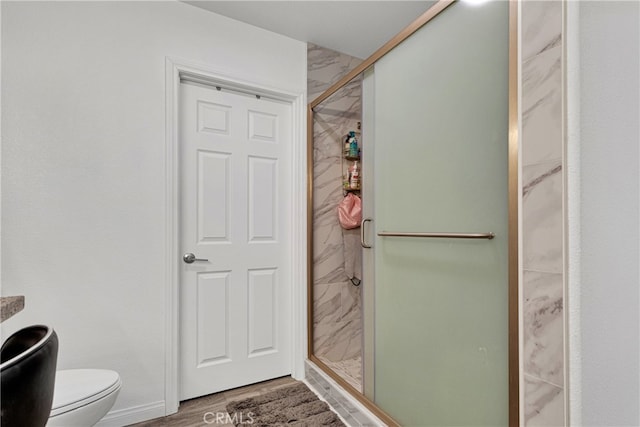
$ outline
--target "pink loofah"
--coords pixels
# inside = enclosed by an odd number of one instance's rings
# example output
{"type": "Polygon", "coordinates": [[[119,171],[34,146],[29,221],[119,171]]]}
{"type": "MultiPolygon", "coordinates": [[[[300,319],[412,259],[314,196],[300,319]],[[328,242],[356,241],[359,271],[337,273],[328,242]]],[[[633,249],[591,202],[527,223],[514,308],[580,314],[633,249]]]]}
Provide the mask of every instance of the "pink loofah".
{"type": "Polygon", "coordinates": [[[362,217],[362,213],[361,198],[352,193],[348,193],[340,203],[338,206],[338,216],[341,226],[345,229],[351,229],[359,227],[362,217]]]}

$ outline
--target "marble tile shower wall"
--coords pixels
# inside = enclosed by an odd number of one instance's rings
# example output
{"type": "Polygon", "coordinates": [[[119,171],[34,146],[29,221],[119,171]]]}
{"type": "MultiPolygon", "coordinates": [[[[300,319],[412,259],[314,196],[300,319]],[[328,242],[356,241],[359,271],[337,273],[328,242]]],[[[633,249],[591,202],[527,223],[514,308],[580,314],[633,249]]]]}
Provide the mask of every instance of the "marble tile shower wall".
{"type": "Polygon", "coordinates": [[[522,1],[521,18],[522,80],[521,84],[522,106],[521,116],[522,130],[522,227],[523,261],[522,310],[521,317],[523,326],[524,422],[526,426],[561,426],[565,424],[563,277],[563,201],[562,68],[563,53],[562,40],[562,4],[559,0],[545,1],[526,1],[522,1]]]}
{"type": "MultiPolygon", "coordinates": [[[[358,230],[343,230],[338,221],[336,209],[343,196],[342,189],[342,177],[343,173],[341,161],[342,139],[350,130],[354,130],[361,117],[361,86],[359,81],[348,85],[315,109],[314,132],[314,189],[313,222],[314,257],[313,261],[314,275],[314,354],[332,361],[355,358],[361,354],[362,326],[360,288],[351,285],[345,272],[345,239],[357,238],[358,230]]],[[[362,61],[359,59],[312,44],[308,44],[308,100],[313,100],[362,61]]]]}

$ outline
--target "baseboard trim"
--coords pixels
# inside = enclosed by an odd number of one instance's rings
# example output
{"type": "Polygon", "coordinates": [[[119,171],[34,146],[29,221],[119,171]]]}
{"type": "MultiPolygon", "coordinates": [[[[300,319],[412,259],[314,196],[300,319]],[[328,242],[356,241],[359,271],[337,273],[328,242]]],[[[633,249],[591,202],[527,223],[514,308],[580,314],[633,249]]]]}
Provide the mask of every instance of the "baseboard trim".
{"type": "Polygon", "coordinates": [[[158,401],[151,403],[113,411],[110,411],[102,420],[98,422],[97,427],[120,427],[165,416],[165,401],[158,401]]]}

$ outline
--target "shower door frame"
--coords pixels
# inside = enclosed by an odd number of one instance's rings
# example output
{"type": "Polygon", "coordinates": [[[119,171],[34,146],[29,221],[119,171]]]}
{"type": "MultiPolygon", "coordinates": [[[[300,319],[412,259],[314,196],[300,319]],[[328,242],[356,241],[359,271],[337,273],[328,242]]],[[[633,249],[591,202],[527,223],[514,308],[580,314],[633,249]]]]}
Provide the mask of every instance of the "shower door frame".
{"type": "MultiPolygon", "coordinates": [[[[516,427],[520,425],[520,380],[519,353],[519,189],[518,78],[518,0],[509,0],[509,24],[508,141],[508,354],[509,426],[516,427]]],[[[337,374],[314,354],[313,307],[313,254],[313,142],[314,108],[346,85],[457,0],[440,0],[394,37],[309,104],[307,110],[307,269],[307,310],[308,358],[360,402],[383,421],[392,426],[399,425],[394,419],[382,410],[371,400],[337,374]]]]}

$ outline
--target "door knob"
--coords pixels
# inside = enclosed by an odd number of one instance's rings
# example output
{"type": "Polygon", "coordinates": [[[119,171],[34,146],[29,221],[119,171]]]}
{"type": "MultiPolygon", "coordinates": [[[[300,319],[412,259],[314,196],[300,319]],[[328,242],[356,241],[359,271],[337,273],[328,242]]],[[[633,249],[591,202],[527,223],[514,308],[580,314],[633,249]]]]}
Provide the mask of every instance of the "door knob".
{"type": "Polygon", "coordinates": [[[190,264],[196,261],[208,261],[208,259],[199,259],[192,253],[186,253],[185,255],[184,253],[183,260],[184,262],[190,264]]]}

